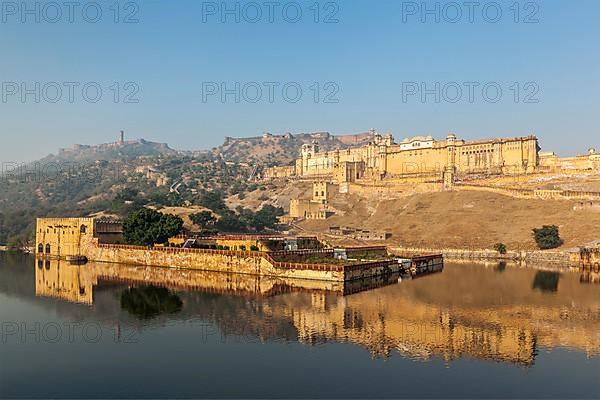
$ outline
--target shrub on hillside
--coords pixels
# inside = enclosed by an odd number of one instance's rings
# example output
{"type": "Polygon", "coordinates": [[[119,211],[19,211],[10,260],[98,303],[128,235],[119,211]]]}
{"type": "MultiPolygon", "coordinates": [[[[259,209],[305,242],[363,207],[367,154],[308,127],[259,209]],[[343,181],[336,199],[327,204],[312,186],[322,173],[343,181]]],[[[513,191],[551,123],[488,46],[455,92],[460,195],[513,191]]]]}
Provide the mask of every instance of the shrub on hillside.
{"type": "Polygon", "coordinates": [[[494,246],[494,250],[501,254],[506,254],[507,252],[507,248],[505,244],[503,243],[496,243],[494,246]]]}
{"type": "Polygon", "coordinates": [[[537,244],[540,249],[551,249],[559,247],[563,244],[563,240],[560,238],[559,229],[556,225],[545,225],[541,228],[533,229],[533,235],[535,240],[537,244]]]}
{"type": "Polygon", "coordinates": [[[190,214],[190,218],[193,223],[203,228],[214,225],[215,224],[217,220],[211,212],[206,210],[198,213],[190,214]]]}

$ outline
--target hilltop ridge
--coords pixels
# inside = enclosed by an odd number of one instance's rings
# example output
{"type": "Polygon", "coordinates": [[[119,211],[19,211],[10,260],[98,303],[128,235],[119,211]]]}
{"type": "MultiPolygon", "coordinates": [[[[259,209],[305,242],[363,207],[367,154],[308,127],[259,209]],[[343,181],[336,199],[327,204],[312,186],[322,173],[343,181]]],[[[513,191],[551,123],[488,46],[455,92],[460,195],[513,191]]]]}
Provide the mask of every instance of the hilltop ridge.
{"type": "Polygon", "coordinates": [[[37,161],[39,163],[64,162],[79,162],[110,161],[147,156],[168,156],[181,154],[184,153],[170,148],[168,144],[148,141],[144,139],[138,139],[128,141],[107,143],[95,145],[76,144],[70,148],[62,148],[55,154],[51,154],[37,161]]]}
{"type": "Polygon", "coordinates": [[[373,137],[372,132],[364,132],[355,134],[335,135],[328,132],[299,133],[293,134],[289,132],[281,135],[274,135],[270,133],[265,133],[260,136],[241,138],[226,137],[223,144],[213,150],[214,154],[227,161],[239,162],[260,163],[266,166],[289,165],[298,157],[299,150],[303,144],[309,144],[317,140],[322,151],[329,151],[367,144],[373,137]]]}
{"type": "Polygon", "coordinates": [[[227,162],[259,163],[264,166],[285,165],[292,163],[297,157],[302,145],[318,141],[321,148],[325,151],[329,151],[363,145],[374,139],[372,132],[363,132],[354,134],[334,135],[328,132],[294,133],[287,133],[279,135],[265,133],[260,136],[244,137],[226,137],[223,144],[210,150],[195,149],[177,150],[170,147],[168,143],[161,143],[146,140],[142,138],[133,140],[119,140],[112,142],[93,145],[83,144],[75,144],[69,148],[60,148],[57,153],[52,153],[29,164],[66,163],[70,162],[85,163],[100,161],[110,161],[130,159],[141,157],[211,155],[227,162]]]}

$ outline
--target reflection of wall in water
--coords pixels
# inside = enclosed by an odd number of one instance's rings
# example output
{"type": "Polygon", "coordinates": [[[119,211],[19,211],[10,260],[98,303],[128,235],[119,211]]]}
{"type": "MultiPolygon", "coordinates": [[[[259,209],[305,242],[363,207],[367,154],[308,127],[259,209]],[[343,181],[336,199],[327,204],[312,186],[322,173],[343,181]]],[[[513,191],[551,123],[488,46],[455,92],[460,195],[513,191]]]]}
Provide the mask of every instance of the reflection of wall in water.
{"type": "MultiPolygon", "coordinates": [[[[83,266],[74,266],[54,260],[42,260],[41,271],[36,265],[36,294],[91,304],[93,286],[105,280],[148,284],[162,282],[168,287],[198,290],[182,294],[186,312],[216,323],[223,332],[250,334],[262,338],[283,338],[309,344],[330,341],[355,343],[368,349],[373,356],[388,357],[395,351],[415,359],[438,357],[448,360],[464,357],[471,357],[524,365],[532,365],[538,347],[551,348],[565,346],[582,350],[589,355],[600,354],[600,303],[590,285],[581,285],[579,275],[562,274],[558,292],[545,292],[531,288],[537,272],[516,270],[507,267],[505,273],[492,272],[481,285],[468,293],[468,300],[461,300],[460,292],[467,292],[457,281],[454,288],[428,290],[420,296],[418,291],[436,284],[428,277],[414,281],[345,297],[341,296],[347,289],[334,282],[277,280],[252,276],[171,269],[94,263],[83,266]],[[500,302],[495,302],[500,294],[491,292],[485,284],[496,279],[504,279],[517,294],[502,292],[500,302]],[[208,298],[200,292],[218,294],[208,298]],[[247,300],[235,300],[233,296],[244,296],[247,300]],[[481,305],[484,297],[492,302],[481,305]],[[79,290],[82,286],[86,290],[83,295],[79,290]],[[569,306],[573,302],[579,306],[569,306]]],[[[470,272],[475,280],[483,279],[484,266],[470,272]]],[[[462,266],[456,270],[465,271],[467,267],[462,266]]]]}
{"type": "Polygon", "coordinates": [[[580,281],[581,283],[585,283],[600,284],[600,271],[583,270],[580,276],[580,281]]]}
{"type": "Polygon", "coordinates": [[[241,274],[170,268],[138,266],[92,262],[79,266],[72,265],[67,262],[54,259],[40,259],[35,262],[43,267],[36,270],[36,294],[40,296],[56,297],[73,302],[91,304],[93,300],[92,289],[100,282],[117,282],[129,284],[151,285],[168,288],[178,288],[202,292],[238,296],[270,297],[293,292],[309,292],[313,297],[315,307],[325,307],[326,294],[340,296],[397,283],[397,275],[380,276],[347,282],[308,280],[241,274]]]}
{"type": "Polygon", "coordinates": [[[93,287],[96,283],[88,274],[82,273],[82,266],[72,265],[68,263],[57,260],[44,260],[38,259],[36,262],[36,295],[39,296],[59,298],[73,302],[87,304],[92,304],[93,300],[93,287]]]}

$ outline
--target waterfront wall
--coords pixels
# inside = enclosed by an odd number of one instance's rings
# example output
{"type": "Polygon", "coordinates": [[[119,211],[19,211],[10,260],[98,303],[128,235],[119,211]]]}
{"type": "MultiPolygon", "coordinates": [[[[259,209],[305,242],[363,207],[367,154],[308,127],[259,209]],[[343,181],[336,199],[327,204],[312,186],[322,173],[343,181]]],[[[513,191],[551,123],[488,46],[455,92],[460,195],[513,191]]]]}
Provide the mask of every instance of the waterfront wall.
{"type": "Polygon", "coordinates": [[[399,247],[393,247],[389,249],[395,254],[405,256],[410,255],[410,256],[436,253],[443,254],[444,259],[455,260],[485,260],[508,261],[519,261],[527,263],[542,264],[550,264],[568,267],[577,266],[581,264],[581,260],[578,251],[572,250],[553,250],[543,251],[539,250],[525,251],[509,251],[505,254],[501,254],[496,251],[487,249],[446,249],[399,247]]]}
{"type": "Polygon", "coordinates": [[[265,253],[249,251],[236,251],[169,248],[149,248],[137,246],[98,244],[92,242],[85,250],[84,255],[90,260],[102,262],[164,267],[172,267],[223,272],[271,276],[283,278],[312,279],[335,281],[342,281],[354,278],[355,274],[347,273],[342,265],[285,263],[278,263],[268,257],[265,253]]]}
{"type": "MultiPolygon", "coordinates": [[[[330,264],[325,263],[319,264],[280,262],[276,261],[266,252],[168,248],[151,248],[139,246],[104,244],[98,243],[98,239],[93,239],[81,246],[81,254],[92,261],[148,266],[181,268],[229,273],[247,274],[267,276],[290,279],[304,279],[334,281],[338,282],[368,278],[400,271],[400,265],[393,260],[360,263],[352,265],[330,264]]],[[[373,246],[372,251],[381,250],[373,246]]],[[[68,256],[64,253],[62,257],[68,256]]]]}
{"type": "Polygon", "coordinates": [[[595,248],[581,248],[578,254],[579,260],[582,265],[592,267],[592,266],[597,268],[600,267],[600,247],[595,248]]]}
{"type": "MultiPolygon", "coordinates": [[[[332,281],[345,281],[368,278],[380,275],[399,272],[400,266],[395,260],[391,259],[369,262],[357,262],[341,263],[333,258],[333,251],[307,250],[298,254],[317,254],[326,253],[330,258],[323,258],[324,263],[284,262],[273,259],[269,252],[253,251],[196,249],[165,247],[148,247],[100,243],[100,239],[94,233],[95,222],[93,218],[85,218],[45,219],[41,218],[37,220],[36,241],[39,245],[36,249],[37,256],[54,259],[77,258],[84,257],[91,261],[148,266],[181,268],[229,273],[247,274],[296,279],[310,279],[332,281]]],[[[362,259],[373,254],[387,256],[387,249],[382,246],[347,248],[348,253],[362,259]]]]}

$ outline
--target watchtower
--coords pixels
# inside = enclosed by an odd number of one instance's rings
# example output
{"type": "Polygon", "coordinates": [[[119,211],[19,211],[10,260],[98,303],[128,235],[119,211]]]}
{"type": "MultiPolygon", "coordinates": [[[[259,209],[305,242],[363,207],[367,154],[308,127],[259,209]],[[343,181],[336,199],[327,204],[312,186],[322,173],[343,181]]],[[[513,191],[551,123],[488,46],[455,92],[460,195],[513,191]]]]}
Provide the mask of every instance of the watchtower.
{"type": "Polygon", "coordinates": [[[332,184],[328,182],[324,181],[318,181],[313,183],[313,201],[318,202],[322,204],[327,204],[329,197],[332,184]]]}

